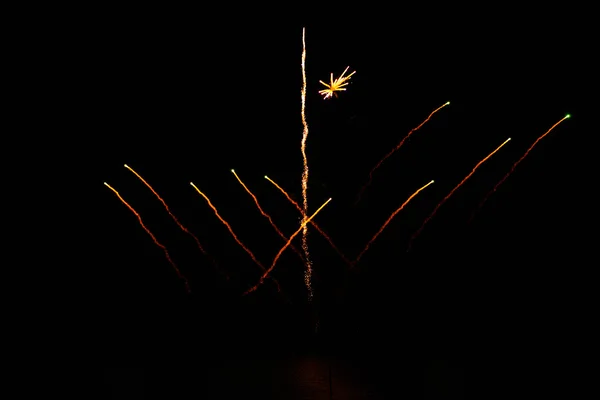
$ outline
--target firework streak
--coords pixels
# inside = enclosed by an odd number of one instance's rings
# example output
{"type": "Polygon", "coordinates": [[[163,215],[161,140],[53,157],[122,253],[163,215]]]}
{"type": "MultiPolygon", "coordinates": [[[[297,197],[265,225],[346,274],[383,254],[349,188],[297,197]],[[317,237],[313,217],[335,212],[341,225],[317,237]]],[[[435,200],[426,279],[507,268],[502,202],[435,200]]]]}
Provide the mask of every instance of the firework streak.
{"type": "Polygon", "coordinates": [[[170,210],[165,201],[161,197],[147,181],[143,178],[134,170],[126,164],[124,164],[125,168],[129,169],[139,180],[146,185],[163,205],[165,209],[174,221],[179,227],[183,231],[192,237],[195,241],[199,249],[203,255],[207,256],[210,260],[214,268],[220,273],[224,274],[226,279],[229,279],[229,276],[223,271],[219,268],[215,260],[211,257],[210,257],[201,244],[198,238],[183,225],[175,216],[170,210]]]}
{"type": "MultiPolygon", "coordinates": [[[[258,209],[262,216],[264,216],[282,239],[287,242],[288,239],[275,224],[270,216],[263,210],[258,201],[256,197],[248,188],[239,177],[236,172],[232,169],[231,171],[234,175],[238,181],[252,198],[254,201],[258,209]]],[[[300,259],[304,261],[304,258],[301,252],[294,246],[290,245],[291,249],[300,257],[300,259]]]]}
{"type": "MultiPolygon", "coordinates": [[[[328,241],[331,246],[338,254],[346,264],[350,267],[352,267],[352,263],[339,249],[333,242],[331,238],[325,233],[315,221],[310,221],[310,224],[328,241]]],[[[278,189],[282,192],[289,202],[293,204],[298,211],[304,216],[305,216],[302,209],[297,202],[293,200],[285,190],[275,182],[267,176],[264,177],[270,182],[278,189]]]]}
{"type": "Polygon", "coordinates": [[[301,150],[303,158],[303,162],[304,166],[302,176],[303,215],[302,234],[302,247],[304,251],[304,255],[306,268],[305,273],[305,284],[308,290],[309,301],[312,298],[313,294],[311,285],[312,267],[309,255],[307,240],[308,230],[307,224],[308,204],[307,198],[308,178],[309,172],[306,151],[306,144],[308,133],[308,127],[305,114],[306,92],[306,79],[305,64],[306,56],[305,33],[305,29],[303,28],[302,42],[303,44],[302,59],[301,64],[302,70],[303,84],[301,92],[301,115],[303,126],[303,136],[301,142],[301,150]]]}
{"type": "Polygon", "coordinates": [[[361,200],[362,195],[368,186],[371,184],[374,172],[379,168],[384,161],[401,148],[404,143],[413,133],[421,128],[425,123],[429,121],[432,116],[440,110],[450,104],[450,102],[448,102],[434,110],[423,122],[413,129],[400,141],[398,145],[382,158],[369,173],[369,177],[367,182],[361,189],[356,200],[355,205],[361,200]]]}
{"type": "Polygon", "coordinates": [[[524,154],[518,161],[514,163],[511,169],[494,187],[483,199],[477,208],[471,216],[469,220],[469,224],[472,221],[475,215],[483,206],[487,200],[498,188],[514,171],[518,165],[529,153],[536,145],[536,144],[553,130],[557,126],[566,119],[570,118],[569,113],[566,116],[557,122],[547,131],[536,140],[528,149],[524,154]]]}
{"type": "Polygon", "coordinates": [[[289,247],[292,241],[315,216],[331,201],[331,197],[322,205],[317,209],[313,215],[308,218],[304,219],[300,227],[297,231],[292,234],[287,242],[279,251],[276,255],[270,267],[261,277],[258,283],[243,294],[246,295],[256,290],[263,282],[266,277],[271,273],[280,257],[287,247],[289,247]]]}
{"type": "Polygon", "coordinates": [[[509,138],[505,141],[492,152],[478,163],[472,170],[459,184],[455,186],[447,196],[437,205],[433,211],[425,220],[417,232],[410,239],[407,251],[411,251],[412,243],[421,232],[424,228],[427,223],[433,218],[439,208],[453,195],[455,191],[463,185],[475,172],[479,167],[493,155],[498,151],[507,143],[512,139],[509,138]]]}
{"type": "Polygon", "coordinates": [[[370,246],[377,238],[387,226],[396,215],[410,202],[416,195],[434,182],[434,179],[428,183],[420,188],[411,195],[399,208],[394,211],[381,227],[378,231],[367,244],[360,254],[357,257],[353,264],[356,265],[364,254],[369,248],[370,246]]]}
{"type": "MultiPolygon", "coordinates": [[[[255,256],[241,241],[234,232],[228,222],[221,217],[216,208],[211,202],[209,198],[203,193],[190,181],[190,184],[207,202],[209,206],[214,212],[217,217],[226,227],[234,239],[251,258],[261,269],[261,270],[265,271],[266,269],[255,256]]],[[[272,278],[277,287],[278,292],[280,291],[280,287],[278,282],[272,278]]]]}
{"type": "Polygon", "coordinates": [[[146,226],[145,226],[141,217],[135,210],[132,206],[127,203],[115,189],[105,182],[104,183],[107,187],[114,192],[124,205],[128,207],[130,211],[132,211],[137,218],[141,226],[152,239],[157,246],[162,249],[168,261],[174,269],[178,277],[183,280],[186,290],[189,294],[191,292],[188,281],[181,273],[179,269],[171,258],[165,246],[161,244],[146,226]]]}

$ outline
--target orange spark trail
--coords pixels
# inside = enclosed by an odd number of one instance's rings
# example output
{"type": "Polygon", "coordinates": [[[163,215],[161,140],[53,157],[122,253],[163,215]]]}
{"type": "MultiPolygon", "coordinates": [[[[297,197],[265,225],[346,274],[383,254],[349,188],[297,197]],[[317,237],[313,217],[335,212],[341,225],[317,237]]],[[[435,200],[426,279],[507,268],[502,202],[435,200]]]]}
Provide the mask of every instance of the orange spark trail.
{"type": "Polygon", "coordinates": [[[374,172],[380,167],[382,163],[394,153],[401,148],[405,141],[416,131],[422,127],[425,123],[429,121],[432,116],[440,110],[450,104],[450,102],[448,102],[434,110],[421,124],[414,128],[402,139],[398,145],[382,158],[370,172],[368,181],[361,189],[357,198],[355,205],[360,201],[363,193],[370,184],[371,184],[374,172]]]}
{"type": "Polygon", "coordinates": [[[455,186],[447,196],[438,204],[430,215],[425,220],[420,228],[410,239],[407,251],[411,251],[412,243],[421,232],[424,228],[427,223],[431,220],[436,213],[439,208],[451,197],[453,193],[467,181],[482,164],[498,151],[507,143],[512,139],[510,137],[492,152],[478,163],[472,170],[459,184],[455,186]]]}
{"type": "Polygon", "coordinates": [[[144,179],[134,170],[126,164],[124,166],[128,169],[140,179],[152,192],[159,200],[163,205],[166,210],[182,231],[183,231],[192,237],[195,241],[199,249],[203,254],[209,258],[211,263],[216,270],[220,273],[224,274],[225,278],[228,280],[230,279],[227,273],[220,268],[218,266],[214,258],[210,257],[201,244],[198,238],[183,225],[174,215],[170,210],[166,203],[158,194],[148,182],[144,179]]]}
{"type": "Polygon", "coordinates": [[[355,266],[370,246],[382,232],[396,215],[420,192],[433,183],[434,183],[434,179],[428,183],[416,191],[396,210],[392,213],[379,230],[372,238],[367,244],[360,254],[358,256],[354,262],[355,266]]]}
{"type": "Polygon", "coordinates": [[[290,246],[291,242],[316,215],[333,199],[329,198],[322,206],[317,209],[313,215],[308,218],[304,218],[303,222],[298,230],[292,234],[287,242],[280,250],[276,255],[270,267],[261,277],[258,283],[247,291],[243,293],[244,296],[256,290],[260,284],[262,284],[264,280],[271,272],[274,268],[278,260],[287,247],[290,246]]]}
{"type": "Polygon", "coordinates": [[[146,232],[152,239],[157,246],[162,249],[168,261],[172,266],[176,272],[179,278],[183,280],[187,292],[190,293],[191,291],[187,279],[183,276],[178,268],[174,262],[171,258],[165,246],[158,242],[156,238],[146,226],[145,226],[141,217],[134,209],[132,206],[127,203],[115,189],[105,182],[104,183],[109,189],[113,191],[122,202],[125,205],[133,212],[138,219],[139,223],[146,232]]]}
{"type": "MultiPolygon", "coordinates": [[[[257,207],[260,212],[269,222],[281,238],[285,241],[289,240],[288,239],[275,224],[270,216],[263,210],[258,201],[256,197],[248,188],[239,177],[236,172],[232,169],[231,171],[239,182],[250,196],[252,197],[257,207]]],[[[291,245],[292,250],[304,261],[303,255],[295,246],[291,245]]]]}
{"type": "Polygon", "coordinates": [[[139,174],[126,164],[123,165],[128,169],[140,179],[152,192],[161,202],[166,210],[172,218],[177,224],[181,230],[190,235],[196,242],[198,247],[205,256],[207,254],[197,237],[193,234],[185,227],[181,224],[179,220],[173,215],[166,203],[158,194],[147,181],[144,180],[139,174]]]}
{"type": "Polygon", "coordinates": [[[472,215],[469,220],[470,223],[477,212],[482,208],[484,204],[487,200],[498,188],[514,171],[517,166],[529,153],[536,145],[536,144],[553,130],[557,126],[566,119],[570,118],[570,114],[568,114],[557,122],[547,131],[542,135],[533,143],[519,160],[515,163],[513,165],[511,169],[495,186],[484,198],[481,202],[478,207],[472,215]]]}
{"type": "MultiPolygon", "coordinates": [[[[348,266],[352,267],[352,262],[347,259],[347,258],[339,249],[333,242],[329,236],[325,233],[315,221],[310,221],[310,223],[329,243],[332,247],[338,254],[348,266]]],[[[268,177],[266,175],[265,178],[269,181],[284,194],[284,195],[296,208],[301,214],[305,215],[302,209],[298,204],[298,203],[291,198],[288,193],[275,182],[268,177]]]]}
{"type": "Polygon", "coordinates": [[[303,135],[301,143],[301,150],[303,157],[304,168],[302,175],[303,216],[303,228],[302,247],[304,251],[306,267],[305,276],[305,281],[308,291],[309,300],[311,300],[313,295],[311,286],[312,268],[308,250],[307,238],[308,228],[306,223],[307,219],[308,209],[307,195],[308,177],[309,173],[306,152],[306,144],[308,133],[308,126],[306,121],[305,112],[306,90],[306,84],[305,61],[306,57],[305,34],[305,28],[303,28],[302,43],[303,43],[302,60],[301,64],[302,68],[303,85],[301,92],[301,115],[303,126],[303,135]]]}
{"type": "MultiPolygon", "coordinates": [[[[191,186],[205,199],[210,207],[214,212],[217,217],[227,228],[234,239],[251,258],[264,272],[266,269],[255,256],[240,240],[234,232],[230,225],[221,217],[216,208],[211,202],[207,196],[199,190],[193,182],[190,182],[191,186]]],[[[278,291],[280,290],[279,283],[273,279],[277,286],[278,291]]]]}

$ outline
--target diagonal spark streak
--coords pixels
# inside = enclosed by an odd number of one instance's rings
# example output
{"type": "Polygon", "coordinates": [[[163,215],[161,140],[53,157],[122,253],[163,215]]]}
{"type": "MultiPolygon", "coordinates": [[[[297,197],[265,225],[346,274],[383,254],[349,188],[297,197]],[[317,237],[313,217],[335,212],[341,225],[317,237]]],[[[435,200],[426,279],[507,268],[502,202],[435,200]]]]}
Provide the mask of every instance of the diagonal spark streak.
{"type": "Polygon", "coordinates": [[[187,292],[190,293],[191,291],[187,280],[181,273],[179,269],[171,258],[165,246],[161,244],[148,228],[145,225],[141,217],[133,207],[124,200],[118,192],[118,191],[105,182],[104,181],[104,185],[114,192],[124,205],[128,207],[131,212],[136,216],[140,224],[147,234],[151,237],[153,241],[158,247],[162,249],[168,261],[174,269],[178,277],[183,280],[187,292]]]}
{"type": "MultiPolygon", "coordinates": [[[[331,246],[338,254],[349,267],[352,267],[352,263],[339,249],[333,242],[331,238],[325,233],[315,221],[310,221],[310,224],[328,241],[331,246]]],[[[289,195],[284,189],[271,179],[265,175],[265,179],[272,183],[275,187],[281,191],[288,201],[292,203],[299,212],[304,216],[306,215],[296,201],[292,199],[289,195]]]]}
{"type": "Polygon", "coordinates": [[[148,182],[144,179],[134,170],[126,164],[123,165],[127,168],[147,186],[163,205],[166,210],[182,231],[183,231],[193,237],[202,253],[206,255],[206,252],[200,243],[197,237],[190,232],[186,227],[182,225],[178,219],[173,215],[165,201],[159,195],[148,182]]]}
{"type": "Polygon", "coordinates": [[[428,183],[420,188],[411,195],[399,208],[394,211],[381,227],[378,231],[367,244],[360,254],[357,257],[353,264],[356,265],[364,254],[369,248],[370,246],[377,238],[387,226],[396,215],[410,202],[416,195],[434,182],[434,179],[428,183]]]}
{"type": "Polygon", "coordinates": [[[424,228],[427,223],[433,218],[439,208],[453,195],[455,191],[463,185],[475,172],[480,166],[498,151],[507,143],[512,139],[510,137],[505,141],[492,152],[487,156],[479,162],[476,165],[472,170],[459,184],[455,186],[445,198],[437,205],[433,211],[425,220],[417,232],[410,239],[407,252],[411,250],[412,243],[421,232],[424,228]]]}
{"type": "Polygon", "coordinates": [[[369,177],[367,182],[361,189],[356,200],[355,205],[359,202],[364,192],[371,183],[372,181],[374,172],[381,166],[383,162],[401,148],[404,143],[411,135],[422,127],[426,123],[430,120],[433,115],[443,108],[450,104],[450,102],[446,102],[446,103],[439,107],[429,114],[429,116],[422,122],[418,126],[414,128],[400,141],[398,145],[394,148],[381,159],[369,173],[369,177]]]}
{"type": "MultiPolygon", "coordinates": [[[[193,182],[190,182],[190,184],[207,202],[209,206],[213,211],[217,217],[226,227],[234,239],[251,258],[261,269],[261,270],[266,271],[266,269],[255,256],[241,241],[237,236],[227,221],[221,217],[216,208],[207,196],[199,190],[193,182]]],[[[278,282],[273,278],[272,278],[277,287],[277,290],[280,291],[280,287],[278,282]]]]}
{"type": "Polygon", "coordinates": [[[570,114],[568,114],[557,122],[547,131],[536,140],[528,149],[524,154],[518,161],[514,163],[511,169],[494,187],[484,198],[481,202],[478,207],[475,211],[470,217],[469,222],[471,222],[478,210],[480,210],[483,206],[487,200],[498,188],[514,171],[519,164],[530,152],[537,144],[541,140],[553,130],[557,126],[566,119],[570,118],[570,114]]]}
{"type": "MultiPolygon", "coordinates": [[[[249,189],[239,177],[236,172],[232,169],[231,171],[239,182],[250,196],[251,196],[255,203],[260,213],[266,218],[277,233],[287,243],[288,239],[281,231],[273,221],[270,215],[265,212],[260,205],[256,197],[249,189]]],[[[292,249],[300,258],[304,263],[304,258],[301,252],[294,246],[290,245],[292,249]]]]}
{"type": "Polygon", "coordinates": [[[287,247],[291,244],[292,241],[315,216],[332,200],[330,198],[313,213],[309,218],[305,218],[302,223],[300,227],[297,231],[292,234],[287,242],[279,251],[276,255],[270,267],[261,277],[258,283],[254,286],[244,293],[244,295],[248,294],[256,290],[258,287],[271,272],[274,268],[278,260],[287,247]]]}
{"type": "Polygon", "coordinates": [[[214,268],[220,273],[224,274],[226,279],[229,280],[229,276],[223,271],[218,267],[216,262],[205,250],[201,244],[198,238],[183,225],[175,216],[171,211],[166,203],[162,198],[146,180],[134,170],[126,164],[123,165],[132,172],[140,181],[146,185],[163,205],[165,209],[181,230],[191,236],[195,241],[199,249],[203,254],[209,258],[214,268]]]}

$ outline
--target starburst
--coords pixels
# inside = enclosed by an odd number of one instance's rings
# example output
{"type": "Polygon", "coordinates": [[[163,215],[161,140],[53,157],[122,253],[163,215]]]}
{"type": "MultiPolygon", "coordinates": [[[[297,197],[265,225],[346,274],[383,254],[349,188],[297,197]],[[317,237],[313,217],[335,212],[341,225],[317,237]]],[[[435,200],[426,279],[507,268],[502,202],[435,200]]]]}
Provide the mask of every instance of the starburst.
{"type": "Polygon", "coordinates": [[[330,98],[333,96],[337,96],[336,91],[344,91],[346,90],[345,86],[349,83],[347,82],[356,71],[354,71],[347,76],[344,76],[347,71],[349,67],[346,67],[343,73],[338,78],[334,80],[332,72],[330,78],[330,85],[320,80],[319,82],[327,87],[327,89],[320,90],[319,93],[323,95],[325,99],[330,98]]]}

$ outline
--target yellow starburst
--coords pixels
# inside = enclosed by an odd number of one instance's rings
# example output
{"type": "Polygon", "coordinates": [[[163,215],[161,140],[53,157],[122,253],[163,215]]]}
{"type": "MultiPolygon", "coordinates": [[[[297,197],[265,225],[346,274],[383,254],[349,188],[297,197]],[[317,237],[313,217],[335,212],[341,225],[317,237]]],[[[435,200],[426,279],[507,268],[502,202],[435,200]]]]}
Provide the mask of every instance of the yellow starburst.
{"type": "Polygon", "coordinates": [[[344,91],[346,90],[345,86],[349,83],[347,82],[356,71],[354,71],[347,76],[344,76],[347,71],[349,67],[346,67],[343,73],[338,78],[334,80],[332,72],[330,78],[330,85],[320,80],[319,82],[327,87],[327,89],[320,90],[319,93],[323,95],[325,99],[330,98],[333,96],[337,97],[336,91],[344,91]]]}

